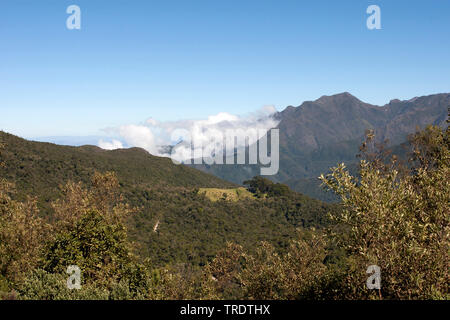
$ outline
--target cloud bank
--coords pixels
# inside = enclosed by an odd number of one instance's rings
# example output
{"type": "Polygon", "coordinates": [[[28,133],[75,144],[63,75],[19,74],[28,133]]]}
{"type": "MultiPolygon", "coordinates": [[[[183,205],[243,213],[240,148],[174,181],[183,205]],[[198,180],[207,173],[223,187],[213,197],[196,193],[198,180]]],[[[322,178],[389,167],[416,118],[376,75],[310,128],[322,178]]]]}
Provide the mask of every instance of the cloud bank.
{"type": "MultiPolygon", "coordinates": [[[[109,141],[101,140],[98,142],[98,146],[103,149],[112,150],[127,147],[139,147],[144,149],[153,155],[160,156],[170,156],[169,152],[167,147],[177,145],[177,159],[183,161],[192,158],[192,151],[189,146],[180,148],[180,142],[191,142],[186,140],[193,139],[196,143],[201,142],[201,147],[211,149],[211,144],[215,144],[216,137],[224,134],[228,130],[262,130],[267,131],[278,126],[278,121],[272,117],[276,110],[273,106],[266,106],[255,112],[243,116],[239,116],[224,112],[209,116],[205,119],[195,120],[190,120],[168,121],[162,122],[151,118],[147,119],[144,123],[124,125],[116,128],[110,128],[103,130],[115,138],[109,141]],[[189,138],[184,133],[189,132],[189,138]]],[[[246,147],[238,143],[237,147],[246,147]]],[[[248,141],[252,143],[257,141],[248,141]]]]}

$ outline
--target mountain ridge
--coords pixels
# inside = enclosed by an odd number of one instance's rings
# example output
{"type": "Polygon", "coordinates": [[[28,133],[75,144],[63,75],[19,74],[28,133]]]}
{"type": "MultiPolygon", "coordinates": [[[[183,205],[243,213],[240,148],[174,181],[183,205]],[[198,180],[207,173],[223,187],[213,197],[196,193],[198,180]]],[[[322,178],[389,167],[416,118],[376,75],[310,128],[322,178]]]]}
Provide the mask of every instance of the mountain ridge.
{"type": "MultiPolygon", "coordinates": [[[[313,196],[308,190],[299,188],[295,180],[315,178],[340,162],[354,165],[360,145],[364,139],[366,130],[373,130],[378,141],[388,141],[387,146],[394,147],[406,142],[408,135],[430,124],[446,127],[447,108],[450,104],[450,93],[442,93],[412,98],[407,100],[392,99],[389,103],[382,106],[373,105],[360,100],[348,92],[344,92],[333,95],[321,97],[313,101],[305,101],[297,107],[289,106],[283,110],[274,114],[274,118],[280,121],[278,126],[280,137],[280,169],[278,175],[267,177],[278,182],[285,182],[298,191],[313,196]]],[[[199,169],[238,184],[254,175],[259,175],[259,165],[235,165],[231,167],[212,165],[194,165],[199,169]]]]}
{"type": "Polygon", "coordinates": [[[0,162],[6,163],[5,167],[0,169],[3,178],[16,183],[18,187],[25,190],[31,194],[35,194],[36,189],[44,190],[49,200],[59,187],[60,182],[72,179],[79,181],[88,182],[93,171],[115,171],[122,183],[126,185],[168,185],[180,187],[236,187],[233,183],[228,182],[216,177],[196,170],[183,165],[176,165],[168,158],[157,157],[140,148],[135,148],[111,150],[105,150],[93,145],[75,146],[64,146],[46,142],[39,142],[31,141],[0,131],[0,142],[7,146],[1,152],[0,162]]]}

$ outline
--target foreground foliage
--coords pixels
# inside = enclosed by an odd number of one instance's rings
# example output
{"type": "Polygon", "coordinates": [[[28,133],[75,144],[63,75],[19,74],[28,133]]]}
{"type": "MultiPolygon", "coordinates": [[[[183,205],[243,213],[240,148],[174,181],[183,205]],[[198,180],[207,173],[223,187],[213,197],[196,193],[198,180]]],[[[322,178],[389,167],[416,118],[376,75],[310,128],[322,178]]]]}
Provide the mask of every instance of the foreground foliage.
{"type": "Polygon", "coordinates": [[[345,230],[344,234],[333,229],[330,237],[345,249],[352,264],[352,272],[348,273],[346,280],[350,288],[349,297],[363,298],[370,296],[358,284],[362,283],[367,276],[363,272],[368,265],[378,265],[382,271],[382,296],[395,299],[432,298],[448,298],[449,280],[449,259],[450,213],[449,209],[450,197],[450,158],[448,129],[444,131],[437,127],[430,126],[424,131],[418,133],[411,138],[413,148],[412,165],[408,170],[398,165],[396,157],[392,157],[389,162],[377,156],[370,161],[362,160],[360,164],[360,180],[347,173],[343,164],[333,169],[331,174],[321,178],[325,185],[340,195],[344,208],[341,214],[333,217],[340,230],[345,230]]]}

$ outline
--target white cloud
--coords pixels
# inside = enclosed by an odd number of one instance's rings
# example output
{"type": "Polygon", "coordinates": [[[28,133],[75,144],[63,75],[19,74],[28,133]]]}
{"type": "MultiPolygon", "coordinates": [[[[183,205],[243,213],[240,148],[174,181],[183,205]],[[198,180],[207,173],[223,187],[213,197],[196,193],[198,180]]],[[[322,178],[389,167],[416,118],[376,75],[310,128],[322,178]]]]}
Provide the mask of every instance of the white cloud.
{"type": "Polygon", "coordinates": [[[135,147],[139,147],[144,149],[153,154],[157,154],[158,153],[154,135],[150,128],[146,126],[140,125],[126,125],[120,127],[118,131],[119,136],[125,140],[126,144],[135,147]]]}
{"type": "Polygon", "coordinates": [[[108,150],[112,150],[119,149],[123,148],[123,144],[119,141],[114,139],[110,142],[106,142],[108,141],[101,140],[98,142],[98,146],[103,149],[108,150]]]}
{"type": "MultiPolygon", "coordinates": [[[[117,140],[110,142],[100,141],[99,146],[106,149],[112,149],[114,146],[121,147],[125,144],[131,147],[141,147],[154,155],[163,156],[170,156],[160,147],[167,146],[172,146],[183,140],[185,142],[191,138],[196,144],[201,143],[202,147],[211,149],[211,144],[216,144],[216,138],[225,135],[226,130],[268,130],[277,126],[278,122],[272,116],[276,109],[272,106],[266,106],[257,111],[244,116],[239,116],[224,112],[209,116],[205,119],[195,120],[185,120],[161,122],[154,119],[150,118],[140,125],[131,124],[105,130],[124,142],[124,144],[117,140]],[[180,132],[188,133],[189,137],[180,138],[180,132]]],[[[184,160],[191,158],[192,153],[189,146],[177,148],[177,159],[184,160]]],[[[243,147],[239,145],[236,147],[243,147]]]]}

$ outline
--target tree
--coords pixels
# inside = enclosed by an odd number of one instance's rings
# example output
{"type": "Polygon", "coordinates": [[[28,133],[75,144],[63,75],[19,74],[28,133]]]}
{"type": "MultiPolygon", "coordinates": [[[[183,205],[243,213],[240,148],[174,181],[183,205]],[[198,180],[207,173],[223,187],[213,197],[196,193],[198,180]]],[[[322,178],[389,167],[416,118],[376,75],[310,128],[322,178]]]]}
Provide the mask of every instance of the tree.
{"type": "Polygon", "coordinates": [[[320,177],[324,185],[335,192],[341,197],[344,210],[339,214],[334,214],[331,218],[336,223],[335,228],[330,230],[330,237],[347,251],[349,266],[349,273],[345,278],[346,286],[350,286],[353,290],[347,290],[345,298],[375,298],[412,299],[448,298],[449,270],[448,254],[449,250],[449,233],[450,173],[449,168],[450,160],[448,132],[432,125],[411,137],[413,152],[412,163],[407,174],[401,174],[402,170],[397,166],[395,156],[387,164],[377,160],[360,160],[360,179],[350,175],[343,163],[332,169],[330,174],[320,177]],[[366,270],[369,265],[378,265],[381,269],[382,288],[379,293],[365,289],[366,270]]]}
{"type": "Polygon", "coordinates": [[[267,196],[270,197],[276,197],[287,196],[291,194],[291,191],[287,185],[282,184],[273,182],[268,179],[258,176],[256,176],[250,180],[244,181],[244,185],[247,185],[249,191],[257,195],[257,197],[267,196]]]}
{"type": "MultiPolygon", "coordinates": [[[[36,199],[27,196],[26,202],[17,202],[10,197],[15,194],[15,185],[3,179],[0,179],[0,291],[7,291],[24,278],[26,273],[33,269],[38,263],[38,259],[45,239],[48,233],[49,225],[40,217],[36,199]]],[[[4,148],[4,144],[0,143],[0,151],[4,148]]],[[[5,166],[6,164],[0,161],[0,166],[5,166]]]]}
{"type": "Polygon", "coordinates": [[[67,182],[65,186],[61,188],[64,197],[52,203],[54,211],[55,228],[60,229],[69,228],[82,216],[93,209],[109,223],[124,223],[127,216],[136,211],[128,206],[130,205],[123,202],[123,197],[119,191],[119,183],[116,174],[112,172],[107,172],[103,174],[96,171],[91,179],[91,188],[86,189],[81,182],[76,183],[72,181],[67,182]]]}
{"type": "Polygon", "coordinates": [[[39,211],[36,204],[36,199],[28,198],[24,203],[13,200],[10,195],[14,193],[14,185],[2,180],[0,183],[0,276],[11,286],[22,280],[25,274],[34,268],[38,263],[38,259],[45,240],[48,233],[49,227],[39,215],[39,211]]]}
{"type": "Polygon", "coordinates": [[[324,235],[314,230],[306,231],[299,231],[299,239],[291,241],[288,251],[284,254],[277,253],[269,243],[263,242],[257,250],[255,255],[244,254],[245,259],[244,266],[238,277],[242,284],[245,297],[250,299],[263,300],[268,299],[272,300],[285,299],[306,299],[317,298],[314,293],[316,284],[324,275],[327,269],[324,263],[326,255],[325,239],[324,235]]]}
{"type": "Polygon", "coordinates": [[[241,271],[244,257],[244,252],[243,247],[234,243],[227,242],[226,246],[224,249],[217,253],[216,257],[204,268],[204,277],[202,285],[209,299],[217,299],[221,298],[226,299],[242,299],[243,297],[241,283],[239,279],[239,275],[241,271]]]}
{"type": "Polygon", "coordinates": [[[113,293],[113,288],[122,288],[128,297],[141,297],[146,296],[148,289],[148,272],[146,267],[138,262],[137,258],[132,253],[127,237],[127,231],[124,218],[132,211],[127,205],[122,203],[118,188],[119,184],[114,174],[110,173],[103,174],[97,173],[93,176],[91,189],[85,189],[81,184],[70,182],[64,187],[64,198],[54,203],[56,222],[53,229],[55,233],[54,238],[47,243],[41,263],[41,268],[51,274],[64,274],[68,265],[76,265],[82,270],[82,280],[84,285],[100,287],[113,293]],[[129,294],[125,292],[125,287],[129,294]]]}

